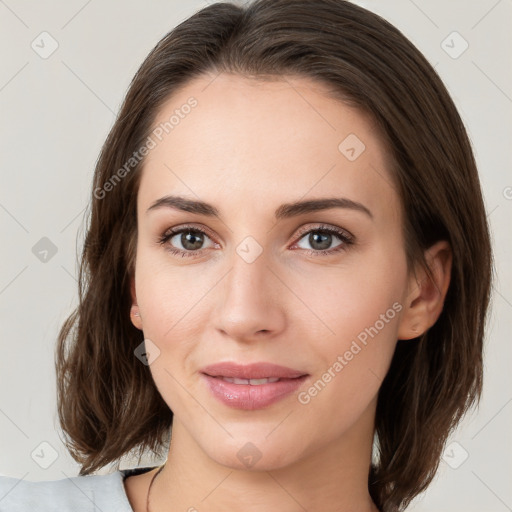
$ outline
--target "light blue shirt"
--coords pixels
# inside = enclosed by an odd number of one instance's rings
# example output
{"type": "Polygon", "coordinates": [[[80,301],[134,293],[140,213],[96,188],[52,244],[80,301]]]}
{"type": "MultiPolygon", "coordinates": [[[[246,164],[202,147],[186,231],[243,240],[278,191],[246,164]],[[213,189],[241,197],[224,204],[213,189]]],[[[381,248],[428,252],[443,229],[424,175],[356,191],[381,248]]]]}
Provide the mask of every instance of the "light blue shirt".
{"type": "Polygon", "coordinates": [[[0,476],[0,512],[133,512],[124,487],[123,479],[134,474],[139,474],[155,468],[147,467],[116,471],[107,475],[89,475],[73,477],[50,481],[41,481],[33,482],[22,479],[3,476],[0,476]]]}

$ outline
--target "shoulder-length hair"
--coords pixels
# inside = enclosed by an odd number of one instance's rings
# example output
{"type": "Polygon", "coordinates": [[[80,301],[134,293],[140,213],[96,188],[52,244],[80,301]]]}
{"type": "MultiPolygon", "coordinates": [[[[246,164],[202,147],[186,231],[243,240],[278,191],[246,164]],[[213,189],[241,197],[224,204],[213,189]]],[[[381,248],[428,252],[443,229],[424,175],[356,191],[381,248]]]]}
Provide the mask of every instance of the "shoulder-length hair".
{"type": "Polygon", "coordinates": [[[136,203],[140,172],[145,160],[130,160],[148,137],[159,109],[170,96],[196,76],[224,72],[263,80],[286,76],[309,77],[327,86],[335,98],[370,115],[391,155],[389,170],[396,184],[403,211],[405,248],[408,264],[419,263],[425,267],[424,250],[440,239],[449,241],[453,252],[451,280],[441,315],[428,331],[414,340],[398,341],[392,363],[379,391],[375,425],[375,453],[369,469],[369,492],[380,509],[387,512],[403,510],[432,481],[449,434],[481,396],[483,339],[493,271],[490,238],[475,160],[466,130],[454,104],[437,73],[415,46],[396,28],[377,15],[344,0],[257,0],[244,7],[229,3],[217,3],[200,10],[166,35],[152,50],[134,76],[118,116],[104,144],[95,169],[87,229],[79,271],[79,305],[62,326],[55,351],[58,393],[58,412],[67,448],[81,467],[81,476],[118,460],[133,449],[160,454],[168,439],[173,415],[155,387],[148,367],[133,356],[144,335],[130,323],[130,280],[134,272],[136,240],[136,203]]]}

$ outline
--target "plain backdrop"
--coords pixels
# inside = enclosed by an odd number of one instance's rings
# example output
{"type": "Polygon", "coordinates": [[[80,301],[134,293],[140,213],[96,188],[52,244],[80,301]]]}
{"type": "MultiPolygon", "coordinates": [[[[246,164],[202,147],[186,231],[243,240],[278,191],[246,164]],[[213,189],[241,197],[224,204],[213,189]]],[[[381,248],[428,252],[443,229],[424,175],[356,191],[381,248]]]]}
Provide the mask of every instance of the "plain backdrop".
{"type": "MultiPolygon", "coordinates": [[[[77,261],[82,239],[83,216],[89,197],[93,170],[98,154],[134,73],[153,46],[177,24],[208,3],[203,1],[52,0],[48,1],[0,0],[0,120],[1,168],[0,211],[1,238],[0,293],[1,343],[0,372],[0,473],[30,480],[53,480],[77,475],[79,468],[67,452],[58,433],[53,353],[58,330],[77,302],[77,261]]],[[[475,151],[493,236],[497,273],[485,352],[485,387],[481,405],[454,433],[431,488],[410,507],[410,511],[497,512],[512,510],[512,391],[510,334],[512,330],[511,241],[512,177],[511,173],[512,91],[511,38],[512,0],[363,0],[355,2],[379,14],[399,28],[427,57],[446,84],[464,120],[475,151]]],[[[127,458],[120,467],[130,467],[133,461],[127,458]]],[[[149,458],[140,465],[159,463],[149,458]]]]}

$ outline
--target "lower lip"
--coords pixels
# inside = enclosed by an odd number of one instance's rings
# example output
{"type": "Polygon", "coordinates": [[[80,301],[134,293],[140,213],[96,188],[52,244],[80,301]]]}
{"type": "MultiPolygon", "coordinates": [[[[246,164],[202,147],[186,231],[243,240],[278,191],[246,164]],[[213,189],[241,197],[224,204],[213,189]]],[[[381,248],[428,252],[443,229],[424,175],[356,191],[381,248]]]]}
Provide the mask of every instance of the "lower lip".
{"type": "Polygon", "coordinates": [[[307,375],[298,378],[290,379],[285,379],[272,383],[258,385],[242,384],[236,384],[225,381],[220,378],[202,374],[213,396],[226,405],[239,409],[252,410],[261,409],[270,405],[284,398],[298,389],[307,378],[307,375]]]}

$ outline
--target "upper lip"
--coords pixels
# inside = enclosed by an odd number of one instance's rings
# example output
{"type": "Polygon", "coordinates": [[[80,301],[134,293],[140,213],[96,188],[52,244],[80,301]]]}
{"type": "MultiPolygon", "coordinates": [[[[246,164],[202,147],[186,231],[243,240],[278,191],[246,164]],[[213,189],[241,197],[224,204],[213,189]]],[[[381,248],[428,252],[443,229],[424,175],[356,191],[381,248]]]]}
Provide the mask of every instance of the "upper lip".
{"type": "Polygon", "coordinates": [[[213,377],[223,377],[247,379],[278,378],[295,378],[307,375],[307,373],[301,371],[267,362],[261,362],[243,365],[232,362],[222,362],[210,365],[203,368],[201,372],[213,377]]]}

